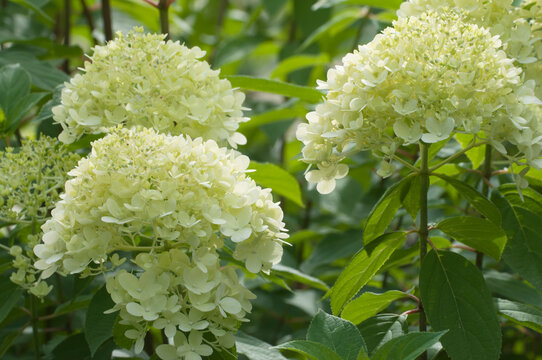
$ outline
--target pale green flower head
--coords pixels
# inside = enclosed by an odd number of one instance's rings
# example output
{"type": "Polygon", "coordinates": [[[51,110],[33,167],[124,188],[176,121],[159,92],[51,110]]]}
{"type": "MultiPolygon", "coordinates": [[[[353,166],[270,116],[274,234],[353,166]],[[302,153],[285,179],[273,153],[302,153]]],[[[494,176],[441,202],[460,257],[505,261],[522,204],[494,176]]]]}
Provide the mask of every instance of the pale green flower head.
{"type": "Polygon", "coordinates": [[[20,148],[9,147],[0,153],[0,220],[7,222],[32,221],[43,221],[59,199],[59,195],[63,188],[64,183],[68,177],[67,173],[75,166],[80,158],[77,154],[68,152],[66,148],[55,140],[43,135],[39,140],[26,140],[20,148]]]}
{"type": "Polygon", "coordinates": [[[43,225],[43,243],[35,246],[34,251],[39,258],[35,266],[50,273],[58,269],[62,273],[80,273],[93,263],[99,268],[108,258],[108,254],[133,244],[134,238],[156,247],[177,247],[196,252],[197,266],[191,271],[202,278],[192,286],[205,292],[209,285],[205,265],[217,261],[215,255],[195,250],[203,246],[211,248],[222,247],[222,238],[229,238],[235,243],[255,252],[233,252],[237,260],[256,262],[258,266],[247,266],[251,272],[268,271],[282,256],[282,239],[286,238],[282,209],[273,200],[270,189],[263,189],[247,176],[248,158],[233,150],[219,147],[215,141],[160,134],[149,128],[132,129],[122,128],[93,143],[90,155],[80,161],[78,166],[69,173],[72,178],[66,182],[65,193],[52,212],[52,218],[43,225]]]}
{"type": "Polygon", "coordinates": [[[473,23],[486,28],[494,35],[498,35],[503,43],[503,49],[508,57],[515,60],[515,64],[523,69],[525,80],[536,80],[536,95],[542,98],[542,84],[540,80],[540,70],[542,70],[542,2],[538,0],[525,0],[518,6],[514,6],[512,0],[410,0],[403,3],[397,13],[399,17],[419,16],[426,11],[431,10],[439,11],[443,9],[452,8],[465,10],[466,21],[473,23]]]}
{"type": "Polygon", "coordinates": [[[82,74],[75,75],[62,91],[61,105],[53,108],[54,119],[64,128],[59,137],[64,143],[72,143],[84,134],[97,134],[107,132],[107,128],[120,124],[129,127],[139,125],[175,135],[181,134],[215,140],[221,144],[229,143],[233,147],[246,143],[245,137],[236,131],[240,123],[249,120],[244,117],[242,104],[245,96],[241,91],[232,89],[230,82],[225,79],[220,79],[218,70],[212,70],[207,62],[200,60],[205,54],[199,47],[188,48],[178,42],[164,41],[165,34],[144,34],[142,28],[136,28],[128,34],[117,33],[117,38],[104,46],[96,46],[90,62],[85,63],[82,74]]]}
{"type": "MultiPolygon", "coordinates": [[[[504,142],[513,143],[533,166],[540,154],[542,130],[532,108],[541,101],[534,96],[534,82],[523,83],[520,77],[522,70],[514,65],[501,48],[501,40],[486,29],[467,22],[463,10],[428,11],[417,17],[401,18],[374,38],[372,42],[345,56],[340,65],[328,71],[327,82],[320,82],[320,88],[328,91],[324,102],[307,115],[308,123],[298,126],[297,138],[304,143],[302,160],[319,168],[306,173],[307,181],[318,184],[318,192],[329,193],[335,188],[335,180],[346,175],[348,168],[339,162],[357,151],[368,150],[389,163],[398,147],[418,142],[433,143],[447,139],[455,133],[475,134],[484,137],[500,151],[506,153],[504,142]]],[[[379,170],[379,175],[388,176],[394,169],[389,164],[379,170]]]]}

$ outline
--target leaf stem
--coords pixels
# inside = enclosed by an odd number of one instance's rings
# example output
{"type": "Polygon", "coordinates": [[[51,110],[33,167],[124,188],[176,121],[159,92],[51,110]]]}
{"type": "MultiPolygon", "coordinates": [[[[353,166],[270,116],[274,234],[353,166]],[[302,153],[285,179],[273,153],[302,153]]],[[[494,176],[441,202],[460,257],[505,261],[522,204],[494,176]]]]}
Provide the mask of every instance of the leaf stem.
{"type": "MultiPolygon", "coordinates": [[[[418,229],[420,244],[419,249],[420,263],[420,267],[427,252],[428,236],[428,212],[427,197],[429,186],[429,177],[430,171],[428,168],[428,144],[421,141],[419,142],[420,149],[420,167],[419,171],[420,181],[420,210],[419,229],[418,229]]],[[[424,333],[427,329],[427,319],[422,305],[420,302],[419,323],[419,331],[424,333]]],[[[427,360],[427,354],[425,351],[421,356],[422,360],[427,360]]]]}
{"type": "Polygon", "coordinates": [[[442,161],[429,169],[429,173],[433,172],[444,165],[458,158],[464,154],[468,151],[475,147],[481,146],[482,145],[487,144],[487,141],[478,142],[478,144],[475,139],[474,141],[473,139],[472,143],[460,151],[442,161]]]}
{"type": "MultiPolygon", "coordinates": [[[[489,194],[490,183],[489,180],[492,175],[492,146],[489,144],[485,144],[485,154],[483,171],[482,180],[483,180],[482,187],[482,194],[487,198],[489,194]]],[[[482,252],[476,250],[476,266],[481,270],[483,266],[483,258],[484,256],[482,252]]]]}
{"type": "Polygon", "coordinates": [[[409,169],[416,173],[419,173],[420,171],[421,170],[409,163],[405,160],[396,155],[393,155],[393,159],[399,162],[409,169]]]}

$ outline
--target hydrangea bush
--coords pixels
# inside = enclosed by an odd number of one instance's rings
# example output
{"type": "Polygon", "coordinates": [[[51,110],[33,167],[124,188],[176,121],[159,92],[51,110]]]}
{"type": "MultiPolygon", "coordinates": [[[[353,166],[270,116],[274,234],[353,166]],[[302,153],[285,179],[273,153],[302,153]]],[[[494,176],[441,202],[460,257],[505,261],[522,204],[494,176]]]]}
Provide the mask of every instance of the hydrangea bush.
{"type": "Polygon", "coordinates": [[[455,133],[475,134],[479,140],[490,144],[514,162],[525,158],[527,163],[539,168],[542,142],[542,125],[538,119],[536,105],[541,102],[534,94],[535,81],[522,82],[521,71],[502,49],[502,43],[498,36],[493,36],[488,29],[469,23],[465,11],[442,9],[438,12],[430,10],[417,17],[400,18],[368,44],[345,56],[340,65],[328,71],[327,82],[319,82],[319,88],[327,91],[325,101],[307,116],[308,123],[298,126],[297,137],[304,143],[302,160],[319,168],[307,173],[307,181],[318,184],[320,193],[329,193],[335,188],[335,180],[344,177],[349,168],[340,162],[357,151],[369,150],[382,159],[379,174],[387,177],[395,170],[392,161],[397,149],[401,146],[419,142],[433,143],[447,139],[455,133]],[[514,144],[518,150],[507,153],[506,143],[514,144]]]}
{"type": "Polygon", "coordinates": [[[184,134],[193,137],[202,137],[235,147],[246,142],[245,137],[236,131],[240,123],[248,120],[243,115],[244,92],[232,89],[229,80],[219,79],[219,70],[212,70],[207,62],[200,60],[205,54],[199,47],[189,48],[174,41],[164,41],[165,34],[144,34],[142,28],[137,28],[126,35],[119,32],[116,39],[103,46],[96,46],[90,60],[86,62],[82,74],[75,75],[62,91],[62,103],[53,109],[54,119],[64,128],[58,139],[66,143],[71,143],[85,134],[97,134],[107,132],[107,128],[120,124],[129,127],[139,125],[175,135],[184,134]]]}

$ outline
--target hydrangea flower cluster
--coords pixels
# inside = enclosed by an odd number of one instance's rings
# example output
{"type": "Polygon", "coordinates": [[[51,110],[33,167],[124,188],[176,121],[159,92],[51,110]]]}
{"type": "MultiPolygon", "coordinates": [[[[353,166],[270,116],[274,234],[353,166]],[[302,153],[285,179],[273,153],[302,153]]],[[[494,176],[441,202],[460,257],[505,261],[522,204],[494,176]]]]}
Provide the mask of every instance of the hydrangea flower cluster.
{"type": "Polygon", "coordinates": [[[448,138],[456,132],[475,134],[490,142],[501,153],[506,154],[505,141],[518,147],[519,154],[507,155],[514,161],[524,156],[529,164],[537,166],[542,147],[542,127],[532,108],[541,101],[534,95],[534,81],[521,82],[521,71],[501,49],[501,41],[486,29],[467,22],[463,11],[443,9],[438,12],[428,11],[417,17],[401,18],[374,38],[372,42],[345,56],[342,64],[328,71],[327,82],[320,82],[318,88],[328,90],[325,101],[307,115],[308,124],[298,126],[297,136],[304,144],[302,160],[319,168],[307,173],[306,177],[309,182],[317,183],[318,192],[329,193],[335,188],[335,180],[346,175],[349,167],[339,162],[351,154],[361,150],[371,150],[383,160],[379,174],[387,177],[394,170],[391,161],[397,147],[417,142],[434,143],[448,138]]]}
{"type": "Polygon", "coordinates": [[[39,140],[30,140],[23,142],[22,146],[18,148],[9,147],[0,153],[0,221],[11,223],[41,221],[46,218],[57,200],[67,178],[67,172],[75,166],[80,158],[77,154],[68,152],[65,146],[58,144],[56,140],[43,135],[39,140]]]}
{"type": "Polygon", "coordinates": [[[418,16],[428,10],[436,10],[448,8],[455,8],[465,10],[467,21],[488,29],[494,35],[498,35],[503,43],[503,49],[509,58],[515,59],[517,65],[523,68],[526,81],[531,79],[537,81],[536,95],[542,98],[542,86],[539,75],[542,68],[542,2],[538,0],[530,0],[522,1],[520,6],[514,6],[512,0],[410,0],[403,3],[396,14],[401,17],[418,16]]]}
{"type": "Polygon", "coordinates": [[[234,269],[229,266],[221,268],[216,250],[219,241],[215,241],[210,247],[200,247],[191,258],[180,249],[173,249],[157,254],[141,253],[136,258],[134,262],[144,270],[137,276],[123,270],[107,280],[107,289],[115,303],[115,307],[109,311],[120,311],[121,323],[131,328],[125,332],[126,337],[135,340],[135,351],[139,353],[143,349],[145,335],[150,326],[159,329],[163,329],[166,336],[174,341],[170,344],[159,345],[155,351],[163,360],[188,359],[199,359],[203,356],[211,355],[213,347],[229,349],[235,345],[234,333],[240,321],[248,321],[244,316],[252,310],[250,300],[256,297],[241,284],[234,269]]]}
{"type": "Polygon", "coordinates": [[[69,144],[86,133],[97,134],[102,133],[119,124],[130,127],[139,125],[175,135],[182,134],[214,140],[221,144],[227,142],[233,147],[246,143],[245,137],[236,131],[240,123],[249,120],[243,116],[244,93],[233,89],[228,80],[219,78],[219,71],[211,69],[207,62],[199,60],[206,53],[197,47],[188,48],[176,42],[164,41],[165,34],[144,34],[142,28],[137,28],[125,36],[119,32],[116,39],[103,46],[96,46],[90,62],[84,63],[84,74],[75,75],[62,91],[61,104],[53,108],[54,119],[64,128],[58,139],[69,144]]]}
{"type": "Polygon", "coordinates": [[[92,152],[68,174],[73,177],[66,182],[65,191],[52,213],[52,218],[43,225],[43,243],[35,246],[34,251],[39,259],[33,266],[43,271],[44,279],[52,273],[89,275],[105,272],[120,265],[126,258],[119,258],[118,251],[142,251],[133,262],[143,270],[135,274],[122,270],[107,280],[107,289],[116,305],[111,311],[120,310],[121,321],[131,328],[124,334],[135,341],[136,352],[142,350],[144,336],[150,327],[163,329],[171,344],[157,347],[157,354],[163,359],[195,359],[212,354],[212,347],[229,348],[234,344],[233,332],[251,309],[250,300],[255,296],[240,283],[232,266],[221,267],[218,249],[224,249],[224,240],[229,239],[234,245],[232,257],[243,262],[249,272],[267,271],[282,258],[282,240],[286,238],[282,209],[273,200],[270,189],[262,189],[246,175],[249,159],[234,150],[219,147],[214,140],[160,134],[153,129],[141,128],[119,128],[92,144],[92,152]]]}
{"type": "MultiPolygon", "coordinates": [[[[55,140],[43,135],[39,140],[26,140],[19,149],[9,147],[0,153],[0,220],[7,223],[17,223],[31,226],[34,224],[38,225],[48,218],[55,202],[59,200],[59,195],[67,178],[67,172],[75,166],[80,158],[77,154],[68,152],[66,148],[55,140]]],[[[28,235],[23,240],[24,244],[12,246],[9,253],[14,257],[12,267],[17,270],[10,275],[11,281],[38,297],[42,297],[48,294],[52,287],[40,278],[40,272],[32,266],[35,257],[31,250],[33,246],[39,242],[39,235],[28,235]]]]}

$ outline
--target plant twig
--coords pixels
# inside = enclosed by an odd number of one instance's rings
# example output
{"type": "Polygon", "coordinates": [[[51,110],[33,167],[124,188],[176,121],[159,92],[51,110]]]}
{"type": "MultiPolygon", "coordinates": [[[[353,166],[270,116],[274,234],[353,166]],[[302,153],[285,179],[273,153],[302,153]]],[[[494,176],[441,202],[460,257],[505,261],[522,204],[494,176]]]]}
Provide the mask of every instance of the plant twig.
{"type": "MultiPolygon", "coordinates": [[[[427,252],[428,236],[428,210],[427,197],[429,186],[429,177],[430,173],[428,167],[428,145],[420,140],[419,147],[420,145],[420,167],[419,171],[420,179],[420,217],[418,230],[420,243],[419,247],[420,267],[427,252]]],[[[421,303],[420,302],[419,311],[420,315],[419,326],[419,331],[423,332],[427,331],[427,319],[421,303]]],[[[425,351],[421,356],[421,360],[427,360],[427,354],[425,351]]]]}
{"type": "Polygon", "coordinates": [[[109,41],[113,39],[112,21],[111,16],[111,9],[110,0],[102,0],[102,15],[104,27],[104,32],[106,41],[109,41]]]}

